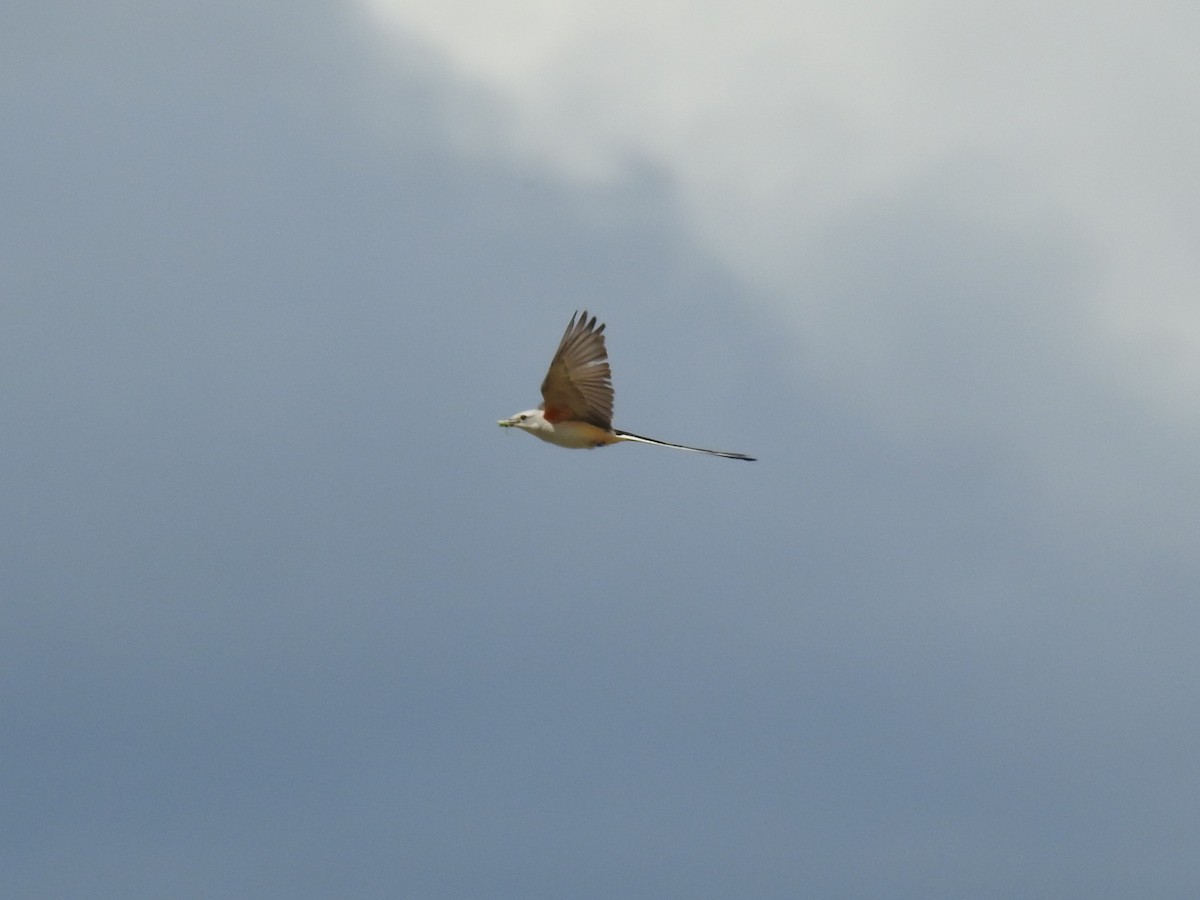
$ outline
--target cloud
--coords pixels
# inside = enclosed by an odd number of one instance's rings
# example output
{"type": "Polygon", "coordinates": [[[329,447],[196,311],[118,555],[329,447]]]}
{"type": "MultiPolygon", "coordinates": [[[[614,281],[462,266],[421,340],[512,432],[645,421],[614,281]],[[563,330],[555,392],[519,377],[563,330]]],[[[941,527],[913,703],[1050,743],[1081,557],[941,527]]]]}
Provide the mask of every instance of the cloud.
{"type": "Polygon", "coordinates": [[[1183,149],[1196,144],[1197,62],[1189,48],[1198,26],[1195,15],[1171,3],[1104,9],[1073,2],[965,9],[955,4],[782,5],[773,3],[688,5],[675,2],[571,4],[457,2],[433,5],[394,0],[371,0],[364,5],[396,30],[436,45],[458,72],[503,98],[512,111],[504,137],[515,152],[584,178],[614,177],[630,159],[651,159],[678,183],[690,227],[744,277],[764,287],[798,332],[804,329],[805,311],[829,301],[803,289],[797,259],[848,211],[965,159],[982,159],[1003,177],[978,184],[982,192],[1007,191],[1009,207],[1040,207],[1104,262],[1085,307],[1096,348],[1143,400],[1174,416],[1185,416],[1200,390],[1200,323],[1193,303],[1200,277],[1193,251],[1196,197],[1189,188],[1192,160],[1183,149]]]}

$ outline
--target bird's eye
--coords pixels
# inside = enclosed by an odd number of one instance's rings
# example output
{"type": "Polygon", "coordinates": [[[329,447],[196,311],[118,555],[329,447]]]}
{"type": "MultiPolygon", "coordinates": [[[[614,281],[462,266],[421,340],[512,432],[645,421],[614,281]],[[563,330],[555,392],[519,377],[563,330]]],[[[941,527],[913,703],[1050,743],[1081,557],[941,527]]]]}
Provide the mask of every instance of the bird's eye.
{"type": "Polygon", "coordinates": [[[525,421],[528,417],[526,414],[522,414],[518,416],[518,421],[525,421]]]}

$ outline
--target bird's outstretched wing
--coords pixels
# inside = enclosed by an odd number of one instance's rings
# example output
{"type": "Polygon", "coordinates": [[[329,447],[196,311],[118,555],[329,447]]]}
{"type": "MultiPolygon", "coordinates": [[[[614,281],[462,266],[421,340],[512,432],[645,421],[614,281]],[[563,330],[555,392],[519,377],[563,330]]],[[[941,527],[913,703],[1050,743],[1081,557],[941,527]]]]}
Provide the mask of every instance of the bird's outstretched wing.
{"type": "Polygon", "coordinates": [[[585,311],[572,317],[541,386],[545,418],[550,421],[579,420],[611,431],[613,392],[603,333],[605,327],[585,311]]]}

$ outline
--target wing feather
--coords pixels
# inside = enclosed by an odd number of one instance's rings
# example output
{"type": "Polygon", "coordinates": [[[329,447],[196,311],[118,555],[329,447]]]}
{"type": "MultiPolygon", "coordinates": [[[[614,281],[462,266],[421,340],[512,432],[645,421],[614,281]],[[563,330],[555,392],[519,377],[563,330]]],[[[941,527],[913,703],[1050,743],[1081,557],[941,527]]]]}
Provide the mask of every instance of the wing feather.
{"type": "Polygon", "coordinates": [[[582,421],[610,431],[614,396],[603,333],[605,326],[585,312],[573,316],[564,334],[541,387],[544,402],[541,407],[549,421],[575,420],[582,421]]]}

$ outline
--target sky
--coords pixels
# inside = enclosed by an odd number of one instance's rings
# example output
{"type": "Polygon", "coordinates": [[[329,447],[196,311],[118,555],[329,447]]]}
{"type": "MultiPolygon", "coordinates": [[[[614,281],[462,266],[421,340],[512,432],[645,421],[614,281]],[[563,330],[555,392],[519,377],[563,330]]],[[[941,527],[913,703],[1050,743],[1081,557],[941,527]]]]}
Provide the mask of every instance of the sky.
{"type": "Polygon", "coordinates": [[[1200,472],[1200,197],[1193,172],[1200,129],[1200,13],[1182,3],[719,2],[505,2],[363,0],[155,5],[107,0],[78,6],[17,2],[0,37],[5,140],[0,143],[0,392],[4,567],[0,572],[0,894],[25,897],[505,897],[1184,898],[1200,892],[1200,655],[1200,472]],[[753,454],[753,465],[638,445],[569,452],[496,427],[496,420],[530,407],[563,327],[585,307],[606,323],[619,427],[655,438],[753,454]]]}

